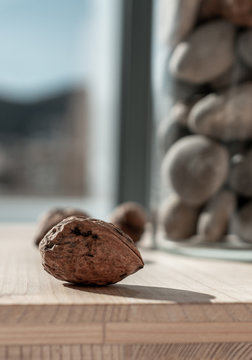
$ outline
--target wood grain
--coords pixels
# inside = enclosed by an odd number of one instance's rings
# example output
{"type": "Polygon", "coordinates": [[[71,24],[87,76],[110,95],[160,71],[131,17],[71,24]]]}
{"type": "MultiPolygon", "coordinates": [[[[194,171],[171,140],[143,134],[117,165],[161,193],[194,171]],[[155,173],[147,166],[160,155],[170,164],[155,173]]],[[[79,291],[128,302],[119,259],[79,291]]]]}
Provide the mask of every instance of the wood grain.
{"type": "Polygon", "coordinates": [[[3,360],[157,360],[231,360],[251,360],[252,348],[252,343],[234,343],[222,344],[218,343],[204,344],[199,343],[195,344],[180,344],[122,345],[54,345],[50,346],[46,345],[36,346],[0,346],[0,359],[3,360]]]}
{"type": "Polygon", "coordinates": [[[125,360],[151,360],[155,359],[162,360],[215,360],[251,360],[252,348],[252,344],[243,343],[239,343],[218,344],[220,343],[204,344],[199,343],[195,344],[175,344],[169,345],[165,344],[153,345],[134,345],[125,347],[125,360]]]}
{"type": "Polygon", "coordinates": [[[234,349],[236,358],[246,359],[252,342],[252,264],[188,258],[143,249],[143,255],[146,265],[144,269],[115,285],[107,287],[83,287],[70,285],[56,280],[42,269],[40,255],[32,240],[34,231],[32,226],[1,225],[0,230],[1,251],[0,260],[0,359],[44,359],[83,358],[82,352],[84,348],[88,359],[110,358],[121,359],[148,359],[147,353],[161,352],[159,359],[169,359],[167,351],[176,354],[171,359],[183,358],[183,349],[191,349],[191,353],[201,353],[204,360],[212,352],[216,359],[226,359],[221,355],[226,348],[218,346],[228,344],[234,349]],[[204,350],[198,352],[199,342],[204,350]]]}
{"type": "Polygon", "coordinates": [[[106,324],[105,336],[105,343],[118,344],[134,344],[137,338],[137,343],[142,344],[147,344],[169,343],[173,344],[178,343],[193,343],[198,342],[202,343],[223,342],[248,342],[252,341],[252,323],[241,323],[241,321],[237,327],[237,323],[188,323],[183,323],[161,324],[155,323],[149,324],[115,323],[106,324]]]}
{"type": "Polygon", "coordinates": [[[4,326],[0,328],[0,344],[6,344],[4,345],[13,344],[56,344],[103,344],[103,324],[92,324],[88,323],[84,325],[76,325],[72,326],[66,325],[63,326],[59,325],[54,325],[44,326],[44,327],[39,324],[31,326],[18,325],[14,326],[4,326]]]}

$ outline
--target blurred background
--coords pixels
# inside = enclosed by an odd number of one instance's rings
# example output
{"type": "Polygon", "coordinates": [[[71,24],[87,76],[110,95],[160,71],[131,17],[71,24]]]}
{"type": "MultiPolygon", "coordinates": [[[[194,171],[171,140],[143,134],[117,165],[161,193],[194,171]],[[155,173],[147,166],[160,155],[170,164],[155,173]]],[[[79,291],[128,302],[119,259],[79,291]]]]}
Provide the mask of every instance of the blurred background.
{"type": "Polygon", "coordinates": [[[86,210],[95,217],[105,218],[115,204],[127,200],[134,200],[146,205],[148,201],[148,179],[150,152],[151,114],[150,99],[150,56],[152,1],[96,0],[62,0],[37,2],[30,0],[1,0],[0,5],[0,208],[0,222],[30,222],[36,220],[39,214],[51,207],[70,206],[86,210]]]}

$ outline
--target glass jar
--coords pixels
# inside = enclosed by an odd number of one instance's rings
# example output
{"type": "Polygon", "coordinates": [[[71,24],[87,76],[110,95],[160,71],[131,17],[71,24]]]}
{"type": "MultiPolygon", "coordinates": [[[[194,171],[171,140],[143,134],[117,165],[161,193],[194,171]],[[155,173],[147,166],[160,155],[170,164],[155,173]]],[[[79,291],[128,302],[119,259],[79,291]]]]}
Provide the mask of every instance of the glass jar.
{"type": "Polygon", "coordinates": [[[155,225],[155,240],[158,247],[188,254],[245,259],[252,259],[252,74],[252,2],[235,0],[161,0],[155,2],[153,48],[153,84],[155,124],[155,153],[153,157],[152,206],[156,210],[155,225]]]}

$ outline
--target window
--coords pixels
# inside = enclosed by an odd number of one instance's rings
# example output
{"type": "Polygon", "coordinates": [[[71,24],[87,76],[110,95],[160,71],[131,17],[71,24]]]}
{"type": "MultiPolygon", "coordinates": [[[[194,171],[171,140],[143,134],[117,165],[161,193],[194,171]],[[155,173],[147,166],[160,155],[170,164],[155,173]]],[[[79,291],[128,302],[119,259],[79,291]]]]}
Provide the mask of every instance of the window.
{"type": "Polygon", "coordinates": [[[116,178],[118,154],[118,124],[116,120],[118,115],[121,23],[121,0],[74,0],[43,1],[19,0],[5,0],[0,3],[0,194],[0,222],[9,221],[34,221],[40,213],[52,207],[61,206],[72,206],[85,209],[96,217],[104,218],[114,204],[116,196],[116,178]]]}

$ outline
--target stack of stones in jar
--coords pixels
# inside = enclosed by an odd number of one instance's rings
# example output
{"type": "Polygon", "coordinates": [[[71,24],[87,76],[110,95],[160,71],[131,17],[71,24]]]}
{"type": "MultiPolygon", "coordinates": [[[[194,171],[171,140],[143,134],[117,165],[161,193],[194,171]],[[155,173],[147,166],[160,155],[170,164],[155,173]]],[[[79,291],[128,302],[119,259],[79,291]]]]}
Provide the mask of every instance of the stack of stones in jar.
{"type": "MultiPolygon", "coordinates": [[[[161,121],[158,131],[158,139],[162,154],[162,178],[172,191],[166,198],[160,210],[160,219],[167,238],[177,241],[196,238],[205,243],[213,243],[227,241],[226,234],[232,234],[241,241],[252,242],[252,0],[176,0],[176,16],[172,30],[165,38],[166,44],[171,50],[167,59],[164,77],[168,92],[173,102],[167,117],[161,121]]],[[[166,19],[164,11],[162,22],[166,19]]],[[[166,7],[171,2],[166,0],[166,7]]]]}

